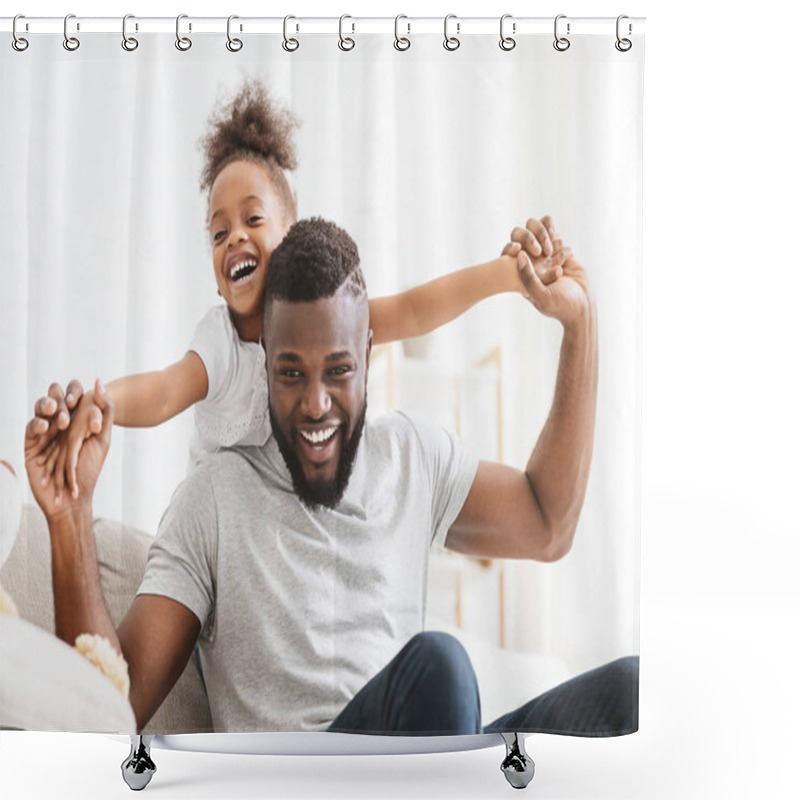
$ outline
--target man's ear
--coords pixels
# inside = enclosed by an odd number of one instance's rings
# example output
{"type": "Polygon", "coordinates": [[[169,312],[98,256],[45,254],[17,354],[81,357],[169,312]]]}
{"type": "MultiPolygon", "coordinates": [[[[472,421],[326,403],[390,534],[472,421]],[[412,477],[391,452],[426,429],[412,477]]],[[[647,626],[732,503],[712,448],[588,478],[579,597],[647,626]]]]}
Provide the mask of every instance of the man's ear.
{"type": "Polygon", "coordinates": [[[368,329],[368,333],[365,364],[366,370],[368,372],[372,347],[373,335],[372,329],[368,329]]]}

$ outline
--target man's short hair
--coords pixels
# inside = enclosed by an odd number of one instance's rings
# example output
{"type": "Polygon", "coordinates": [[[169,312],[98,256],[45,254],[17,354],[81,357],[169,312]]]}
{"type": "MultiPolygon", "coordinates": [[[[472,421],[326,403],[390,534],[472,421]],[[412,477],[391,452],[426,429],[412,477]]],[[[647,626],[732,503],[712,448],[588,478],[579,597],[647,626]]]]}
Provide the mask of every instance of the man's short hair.
{"type": "Polygon", "coordinates": [[[361,270],[357,245],[347,232],[332,222],[316,217],[299,221],[293,225],[270,257],[265,288],[265,327],[268,321],[271,301],[282,300],[293,302],[312,302],[319,299],[331,297],[341,290],[356,297],[366,296],[366,284],[361,270]]]}

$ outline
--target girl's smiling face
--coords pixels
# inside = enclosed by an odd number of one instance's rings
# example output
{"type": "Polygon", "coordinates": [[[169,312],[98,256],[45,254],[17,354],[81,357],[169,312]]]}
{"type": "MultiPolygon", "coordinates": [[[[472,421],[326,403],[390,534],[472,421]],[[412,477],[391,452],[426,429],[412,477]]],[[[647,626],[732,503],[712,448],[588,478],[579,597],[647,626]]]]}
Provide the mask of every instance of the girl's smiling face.
{"type": "Polygon", "coordinates": [[[213,251],[214,272],[219,292],[231,311],[231,317],[242,340],[258,341],[261,335],[264,290],[268,265],[271,254],[284,237],[291,223],[283,203],[274,186],[267,168],[255,162],[239,160],[229,164],[220,171],[211,188],[209,200],[209,228],[213,251]]]}

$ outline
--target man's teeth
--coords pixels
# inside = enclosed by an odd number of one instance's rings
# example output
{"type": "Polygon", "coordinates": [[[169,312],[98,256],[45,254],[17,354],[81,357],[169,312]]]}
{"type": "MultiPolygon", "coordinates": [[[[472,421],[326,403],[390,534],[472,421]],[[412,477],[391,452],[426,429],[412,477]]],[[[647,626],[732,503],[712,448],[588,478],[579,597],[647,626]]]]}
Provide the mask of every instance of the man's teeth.
{"type": "Polygon", "coordinates": [[[257,262],[253,259],[238,263],[231,271],[230,276],[232,280],[236,281],[245,274],[247,274],[256,268],[257,262]]]}
{"type": "Polygon", "coordinates": [[[320,444],[330,439],[336,431],[336,427],[329,428],[317,431],[300,431],[302,437],[312,444],[320,444]]]}

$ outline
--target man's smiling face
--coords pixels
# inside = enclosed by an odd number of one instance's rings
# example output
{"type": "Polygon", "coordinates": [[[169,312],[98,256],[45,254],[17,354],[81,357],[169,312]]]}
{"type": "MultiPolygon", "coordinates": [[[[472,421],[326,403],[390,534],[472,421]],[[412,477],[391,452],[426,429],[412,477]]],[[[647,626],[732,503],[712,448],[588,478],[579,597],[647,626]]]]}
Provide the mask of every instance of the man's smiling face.
{"type": "Polygon", "coordinates": [[[334,507],[341,499],[349,479],[363,428],[366,410],[366,385],[371,344],[366,296],[357,297],[342,289],[334,295],[310,302],[271,301],[270,319],[264,333],[269,385],[269,410],[274,435],[291,474],[296,493],[306,505],[313,508],[319,505],[334,507]]]}

